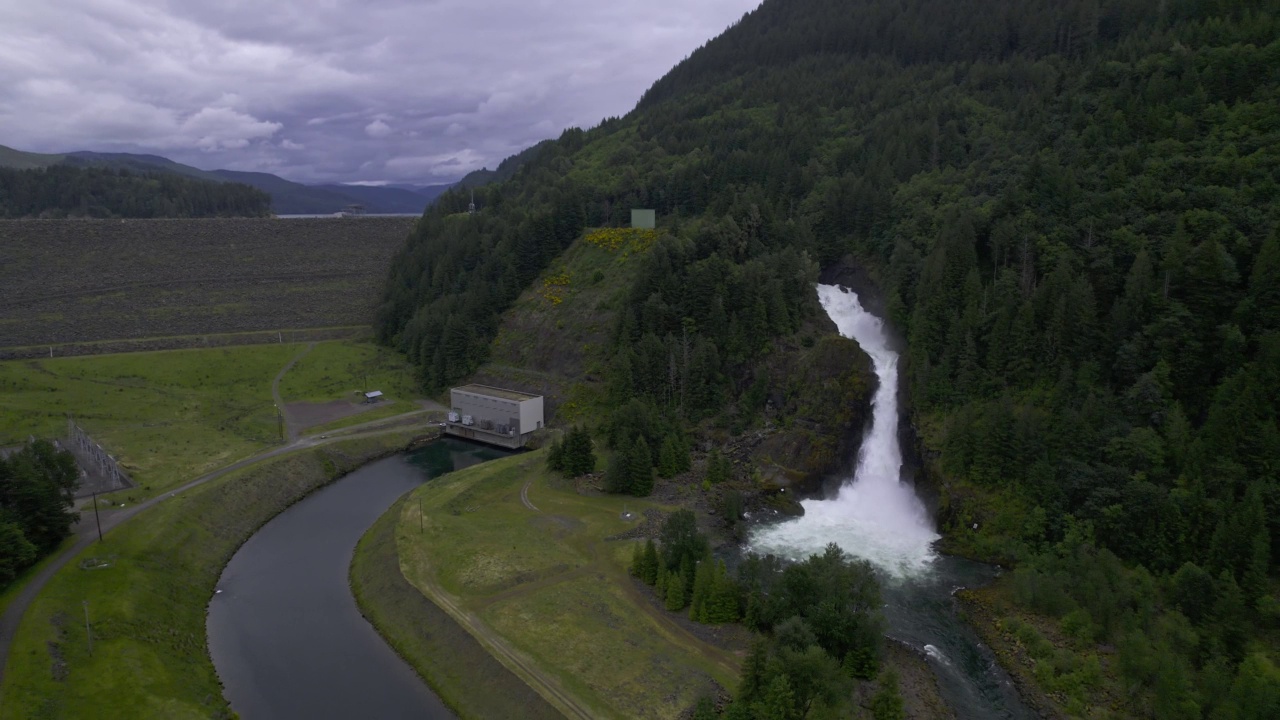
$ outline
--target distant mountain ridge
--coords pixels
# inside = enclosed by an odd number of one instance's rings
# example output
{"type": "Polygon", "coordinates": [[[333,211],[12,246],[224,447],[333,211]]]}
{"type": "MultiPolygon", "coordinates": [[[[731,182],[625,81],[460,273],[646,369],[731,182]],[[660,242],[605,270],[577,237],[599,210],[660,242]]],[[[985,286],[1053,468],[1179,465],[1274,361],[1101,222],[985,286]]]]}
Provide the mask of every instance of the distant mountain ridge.
{"type": "Polygon", "coordinates": [[[362,205],[367,213],[420,213],[453,184],[381,186],[327,184],[309,185],[293,182],[269,173],[222,170],[203,170],[156,155],[128,153],[107,153],[83,151],[55,154],[31,153],[0,145],[0,168],[29,169],[61,165],[96,166],[145,172],[167,172],[210,181],[242,183],[271,194],[271,211],[278,215],[337,213],[352,205],[362,205]]]}

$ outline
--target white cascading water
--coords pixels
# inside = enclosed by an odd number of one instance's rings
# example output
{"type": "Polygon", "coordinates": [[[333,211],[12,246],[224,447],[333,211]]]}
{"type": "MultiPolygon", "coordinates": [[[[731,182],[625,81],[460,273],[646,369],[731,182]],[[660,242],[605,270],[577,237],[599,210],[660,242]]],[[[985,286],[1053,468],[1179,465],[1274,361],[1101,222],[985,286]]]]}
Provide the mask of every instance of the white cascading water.
{"type": "Polygon", "coordinates": [[[853,556],[864,558],[896,578],[916,577],[928,569],[934,558],[931,543],[938,538],[928,514],[910,486],[901,482],[902,457],[898,437],[897,389],[898,385],[898,354],[889,348],[882,321],[862,308],[856,294],[831,285],[817,285],[820,302],[843,336],[855,340],[871,358],[880,384],[873,399],[872,427],[863,440],[854,477],[846,480],[833,500],[803,500],[804,517],[760,528],[749,541],[750,551],[798,560],[821,551],[831,541],[853,556]]]}

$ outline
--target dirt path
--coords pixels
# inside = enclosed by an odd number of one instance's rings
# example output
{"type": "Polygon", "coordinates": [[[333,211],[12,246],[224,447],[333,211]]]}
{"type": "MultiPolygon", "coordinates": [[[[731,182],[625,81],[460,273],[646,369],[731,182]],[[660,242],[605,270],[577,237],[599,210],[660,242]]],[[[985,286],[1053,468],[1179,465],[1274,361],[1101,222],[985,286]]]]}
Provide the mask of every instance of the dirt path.
{"type": "MultiPolygon", "coordinates": [[[[636,588],[631,578],[611,572],[599,556],[598,547],[592,545],[584,565],[538,579],[472,602],[470,612],[462,609],[457,600],[436,583],[424,578],[424,594],[447,612],[498,658],[550,702],[570,717],[593,717],[589,709],[580,705],[573,696],[565,692],[556,679],[542,671],[512,648],[502,636],[488,627],[476,613],[495,603],[508,600],[589,575],[594,575],[603,582],[612,582],[622,589],[637,607],[649,617],[675,641],[722,668],[728,676],[736,677],[739,673],[739,660],[733,653],[704,642],[690,633],[666,612],[658,608],[636,588]]],[[[530,500],[528,494],[534,478],[528,478],[520,490],[520,500],[525,507],[535,512],[541,512],[530,500]]]]}
{"type": "Polygon", "coordinates": [[[521,490],[520,495],[521,501],[526,508],[536,512],[540,512],[538,508],[531,503],[528,496],[528,492],[529,488],[532,483],[532,477],[526,481],[521,490]]]}
{"type": "Polygon", "coordinates": [[[461,608],[455,599],[436,584],[428,582],[423,590],[426,595],[476,638],[485,648],[559,710],[568,717],[584,720],[594,720],[597,716],[591,709],[581,704],[559,684],[557,680],[538,669],[535,664],[516,651],[503,637],[492,630],[476,615],[461,608]]]}
{"type": "MultiPolygon", "coordinates": [[[[326,438],[306,437],[295,440],[286,445],[261,452],[201,476],[168,492],[123,510],[101,514],[102,533],[106,533],[140,513],[172,497],[217,478],[265,460],[298,450],[325,445],[358,436],[374,435],[392,430],[406,418],[420,415],[423,411],[416,411],[347,428],[345,433],[326,438]]],[[[76,543],[64,551],[38,573],[29,579],[0,615],[0,685],[2,685],[12,643],[27,608],[53,576],[71,560],[95,542],[98,536],[97,527],[89,513],[83,513],[79,521],[72,527],[76,543]]],[[[279,374],[277,381],[291,367],[291,363],[279,374]]]]}
{"type": "Polygon", "coordinates": [[[279,385],[284,376],[306,355],[315,347],[316,343],[311,342],[282,368],[272,381],[271,389],[272,395],[278,414],[282,417],[286,436],[284,440],[286,445],[291,445],[297,441],[299,428],[294,420],[290,416],[287,405],[285,404],[279,391],[279,385]]]}
{"type": "MultiPolygon", "coordinates": [[[[458,604],[457,600],[437,584],[426,580],[426,587],[421,589],[428,598],[445,611],[483,645],[494,656],[549,702],[568,717],[591,720],[597,716],[562,687],[556,679],[538,669],[536,665],[518,652],[500,635],[489,628],[475,613],[463,610],[458,604]]],[[[592,564],[561,573],[505,591],[483,601],[482,607],[499,600],[522,595],[534,589],[556,584],[578,577],[593,569],[592,564]]],[[[541,512],[528,501],[527,491],[532,481],[531,477],[521,489],[521,501],[530,510],[541,512]]]]}

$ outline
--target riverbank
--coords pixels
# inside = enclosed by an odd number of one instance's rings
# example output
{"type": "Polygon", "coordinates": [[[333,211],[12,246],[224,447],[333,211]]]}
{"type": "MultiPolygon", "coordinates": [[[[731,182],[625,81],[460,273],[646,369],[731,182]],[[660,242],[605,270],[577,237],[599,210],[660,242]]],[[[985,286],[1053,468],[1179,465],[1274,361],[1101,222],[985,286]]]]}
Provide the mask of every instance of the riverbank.
{"type": "Polygon", "coordinates": [[[560,720],[563,715],[494,658],[484,647],[450,616],[413,587],[402,575],[396,544],[396,528],[404,508],[403,498],[390,508],[369,530],[357,545],[350,570],[351,589],[362,614],[386,641],[460,718],[520,717],[529,720],[560,720]]]}
{"type": "MultiPolygon", "coordinates": [[[[577,718],[672,718],[692,707],[701,696],[717,697],[723,687],[736,687],[741,655],[711,644],[683,627],[672,614],[649,603],[627,572],[634,540],[607,540],[633,528],[646,509],[663,509],[649,500],[616,496],[586,496],[546,469],[544,450],[495,461],[442,477],[417,490],[403,505],[396,536],[399,565],[386,570],[398,572],[420,593],[458,622],[506,667],[564,714],[577,718]]],[[[401,647],[408,624],[391,626],[392,644],[401,647]]]]}
{"type": "MultiPolygon", "coordinates": [[[[913,720],[955,720],[956,715],[941,696],[936,675],[926,660],[908,645],[887,638],[885,642],[883,664],[898,675],[899,693],[903,701],[904,716],[913,720]]],[[[869,696],[877,684],[863,683],[864,709],[870,710],[869,696]]]]}
{"type": "Polygon", "coordinates": [[[374,459],[393,454],[430,429],[415,427],[331,443],[272,459],[215,480],[166,501],[108,535],[59,571],[29,608],[13,645],[0,694],[0,718],[215,718],[231,716],[207,650],[204,613],[222,570],[235,552],[260,526],[304,497],[374,459]],[[84,629],[86,612],[92,635],[92,648],[84,629]]]}
{"type": "Polygon", "coordinates": [[[1011,611],[999,597],[999,590],[992,585],[983,588],[959,590],[955,596],[962,610],[962,617],[992,651],[1000,665],[1009,675],[1023,701],[1041,717],[1047,720],[1064,720],[1069,716],[1062,712],[1060,706],[1039,687],[1034,675],[1036,662],[1013,634],[1007,631],[1004,620],[1012,616],[1011,611]]]}

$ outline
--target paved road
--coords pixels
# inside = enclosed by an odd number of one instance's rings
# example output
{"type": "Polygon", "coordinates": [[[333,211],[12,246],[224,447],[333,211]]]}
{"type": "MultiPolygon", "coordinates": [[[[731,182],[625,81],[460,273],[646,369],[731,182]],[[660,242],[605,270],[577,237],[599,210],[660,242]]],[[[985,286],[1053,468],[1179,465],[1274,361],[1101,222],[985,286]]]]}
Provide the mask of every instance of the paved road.
{"type": "MultiPolygon", "coordinates": [[[[112,511],[102,515],[102,532],[106,533],[140,513],[167,499],[222,476],[270,458],[291,452],[368,434],[376,434],[390,428],[375,429],[370,426],[393,426],[404,418],[420,415],[422,410],[345,428],[343,433],[322,438],[304,437],[286,445],[262,452],[201,476],[175,489],[124,510],[112,511]]],[[[0,686],[3,682],[11,645],[27,608],[55,573],[97,540],[97,525],[86,511],[73,529],[76,543],[63,552],[26,583],[0,616],[0,686]]]]}

